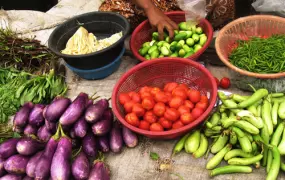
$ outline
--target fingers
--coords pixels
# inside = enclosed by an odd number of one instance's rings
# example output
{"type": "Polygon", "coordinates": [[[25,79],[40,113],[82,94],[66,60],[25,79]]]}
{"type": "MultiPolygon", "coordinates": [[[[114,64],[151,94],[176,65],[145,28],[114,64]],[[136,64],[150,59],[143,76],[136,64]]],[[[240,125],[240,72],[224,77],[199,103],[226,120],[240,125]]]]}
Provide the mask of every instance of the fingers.
{"type": "Polygon", "coordinates": [[[172,39],[174,35],[174,30],[170,23],[166,23],[165,26],[169,34],[169,37],[172,39]]]}
{"type": "Polygon", "coordinates": [[[170,23],[174,30],[175,30],[179,29],[178,25],[173,21],[170,19],[167,21],[170,23]]]}
{"type": "Polygon", "coordinates": [[[157,27],[159,36],[159,40],[163,40],[164,38],[164,24],[163,23],[159,23],[157,27]]]}

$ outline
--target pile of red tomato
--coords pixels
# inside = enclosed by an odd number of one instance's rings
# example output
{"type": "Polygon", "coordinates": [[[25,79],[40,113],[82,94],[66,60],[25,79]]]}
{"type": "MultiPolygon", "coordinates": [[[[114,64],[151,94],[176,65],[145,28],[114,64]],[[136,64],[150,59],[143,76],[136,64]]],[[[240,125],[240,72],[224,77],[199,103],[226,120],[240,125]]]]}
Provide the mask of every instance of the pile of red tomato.
{"type": "Polygon", "coordinates": [[[165,84],[163,88],[145,86],[140,88],[139,92],[133,92],[120,93],[119,97],[119,101],[123,106],[126,114],[125,119],[128,123],[141,129],[153,131],[161,131],[181,128],[182,127],[190,123],[199,117],[207,109],[208,105],[208,98],[197,90],[191,89],[185,84],[179,84],[175,82],[170,82],[165,84]]]}

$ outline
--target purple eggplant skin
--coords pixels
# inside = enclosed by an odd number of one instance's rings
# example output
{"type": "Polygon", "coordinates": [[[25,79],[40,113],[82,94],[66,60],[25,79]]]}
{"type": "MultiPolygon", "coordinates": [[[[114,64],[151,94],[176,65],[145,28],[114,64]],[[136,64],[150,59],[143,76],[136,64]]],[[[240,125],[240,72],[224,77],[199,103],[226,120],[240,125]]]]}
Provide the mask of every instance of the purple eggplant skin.
{"type": "Polygon", "coordinates": [[[10,139],[9,139],[5,141],[1,144],[0,145],[0,158],[2,159],[6,159],[15,154],[17,154],[17,151],[16,146],[18,142],[21,139],[17,138],[12,138],[10,139]]]}
{"type": "Polygon", "coordinates": [[[88,99],[88,95],[85,93],[80,93],[76,98],[68,107],[61,117],[60,116],[59,122],[63,125],[71,125],[75,123],[80,117],[84,111],[86,107],[88,99]]]}
{"type": "Polygon", "coordinates": [[[8,174],[6,175],[1,177],[0,180],[22,180],[22,176],[13,174],[8,174]]]}
{"type": "Polygon", "coordinates": [[[115,123],[110,133],[110,148],[112,152],[117,153],[121,151],[123,146],[123,141],[121,129],[118,123],[115,123]]]}
{"type": "Polygon", "coordinates": [[[95,136],[94,135],[92,132],[88,132],[86,136],[83,138],[82,143],[82,148],[84,153],[90,157],[96,157],[98,152],[98,147],[95,136]]]}
{"type": "Polygon", "coordinates": [[[100,121],[95,123],[95,124],[92,125],[92,130],[95,135],[101,136],[106,134],[111,130],[114,117],[112,112],[111,108],[108,108],[108,109],[104,111],[100,121]]]}
{"type": "Polygon", "coordinates": [[[21,175],[26,173],[26,167],[30,157],[18,154],[17,154],[10,157],[5,161],[4,166],[5,170],[9,173],[12,174],[16,174],[21,175]]]}
{"type": "Polygon", "coordinates": [[[138,142],[138,138],[136,134],[127,128],[128,127],[123,126],[122,128],[122,132],[123,140],[127,147],[132,148],[137,146],[138,142]]]}
{"type": "Polygon", "coordinates": [[[110,151],[109,141],[108,136],[100,136],[99,138],[98,136],[98,140],[99,148],[100,150],[105,153],[110,151]]]}
{"type": "Polygon", "coordinates": [[[90,170],[90,167],[88,158],[85,154],[85,153],[81,151],[78,155],[74,160],[72,164],[72,173],[73,177],[77,180],[84,180],[88,179],[90,170]]]}
{"type": "Polygon", "coordinates": [[[46,110],[44,111],[44,115],[45,119],[49,121],[50,122],[57,122],[60,117],[61,117],[68,107],[70,105],[71,101],[70,99],[61,97],[60,98],[54,99],[54,100],[51,104],[47,106],[46,110]]]}
{"type": "Polygon", "coordinates": [[[39,159],[40,159],[43,152],[44,151],[41,151],[37,152],[34,156],[33,155],[30,159],[27,165],[26,170],[26,174],[30,177],[34,178],[35,176],[35,169],[38,163],[39,159]]]}
{"type": "Polygon", "coordinates": [[[40,158],[37,163],[36,168],[35,166],[34,176],[36,180],[40,180],[47,179],[50,175],[51,164],[56,150],[58,145],[58,141],[56,140],[52,137],[48,142],[40,158]]]}
{"type": "Polygon", "coordinates": [[[41,141],[46,142],[50,140],[48,139],[50,139],[52,135],[51,132],[50,133],[44,124],[43,126],[38,129],[37,136],[41,141]]]}
{"type": "Polygon", "coordinates": [[[109,106],[108,100],[104,99],[100,99],[102,100],[97,101],[95,104],[90,106],[86,109],[85,116],[86,121],[90,123],[94,123],[98,121],[103,115],[104,112],[109,106]]]}
{"type": "Polygon", "coordinates": [[[93,100],[91,99],[89,99],[87,103],[86,107],[88,107],[92,105],[93,105],[93,100]]]}
{"type": "Polygon", "coordinates": [[[26,176],[22,179],[25,180],[34,180],[34,178],[27,176],[26,176]]]}
{"type": "Polygon", "coordinates": [[[71,128],[69,132],[69,137],[73,138],[72,139],[76,138],[74,130],[74,128],[71,128]]]}
{"type": "Polygon", "coordinates": [[[24,134],[28,136],[32,135],[36,135],[38,130],[38,128],[32,125],[28,124],[25,128],[24,130],[24,134]]]}
{"type": "Polygon", "coordinates": [[[104,163],[105,162],[99,161],[97,161],[93,166],[90,173],[88,180],[110,180],[110,172],[108,168],[104,163]]]}
{"type": "Polygon", "coordinates": [[[54,134],[56,131],[57,127],[57,123],[51,122],[45,119],[45,124],[46,128],[50,133],[54,134]]]}
{"type": "Polygon", "coordinates": [[[37,127],[39,127],[44,124],[43,109],[44,111],[45,106],[41,104],[36,104],[31,111],[29,115],[29,119],[28,123],[31,125],[33,125],[37,127]]]}
{"type": "Polygon", "coordinates": [[[5,160],[4,159],[0,159],[0,177],[1,177],[6,174],[6,172],[4,168],[4,164],[5,160]]]}
{"type": "Polygon", "coordinates": [[[28,102],[24,104],[16,114],[14,118],[13,123],[14,126],[24,128],[26,124],[27,124],[29,119],[29,115],[33,107],[33,103],[32,102],[28,102]]]}
{"type": "Polygon", "coordinates": [[[51,179],[58,179],[65,180],[69,180],[71,176],[71,163],[70,163],[72,152],[72,146],[71,141],[67,136],[66,138],[65,136],[60,139],[55,153],[52,160],[51,169],[51,179]]]}
{"type": "Polygon", "coordinates": [[[34,139],[27,137],[23,137],[25,138],[21,138],[18,142],[16,146],[17,151],[19,154],[28,156],[32,155],[41,150],[45,147],[45,145],[44,143],[40,143],[40,142],[34,139]]]}
{"type": "Polygon", "coordinates": [[[81,117],[74,125],[73,129],[74,129],[75,136],[77,137],[82,138],[87,134],[88,126],[88,125],[84,117],[81,117]]]}

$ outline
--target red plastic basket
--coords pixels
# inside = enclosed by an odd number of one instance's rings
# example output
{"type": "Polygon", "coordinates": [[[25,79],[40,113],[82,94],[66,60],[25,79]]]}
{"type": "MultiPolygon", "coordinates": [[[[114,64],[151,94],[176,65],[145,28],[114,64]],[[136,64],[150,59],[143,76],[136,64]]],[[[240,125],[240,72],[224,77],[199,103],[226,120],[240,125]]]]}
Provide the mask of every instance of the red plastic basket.
{"type": "Polygon", "coordinates": [[[113,111],[115,115],[122,124],[136,133],[144,135],[150,138],[161,139],[172,139],[182,135],[188,132],[195,127],[204,121],[209,114],[213,108],[215,104],[217,95],[217,87],[216,82],[214,78],[208,70],[200,64],[194,61],[190,61],[186,59],[182,58],[164,58],[162,59],[158,59],[154,61],[147,61],[140,64],[134,67],[124,74],[115,85],[112,95],[112,105],[113,111]],[[140,87],[145,86],[152,86],[161,87],[168,82],[172,82],[185,83],[191,88],[198,90],[209,98],[209,105],[205,112],[201,116],[191,123],[183,127],[178,129],[161,132],[154,132],[143,130],[133,126],[126,122],[124,118],[125,114],[123,108],[123,106],[119,103],[118,98],[119,94],[123,92],[135,91],[138,92],[140,87]]]}
{"type": "MultiPolygon", "coordinates": [[[[151,41],[152,33],[154,32],[150,25],[148,20],[145,20],[136,28],[132,34],[130,42],[130,48],[133,53],[135,57],[141,61],[145,61],[148,59],[146,59],[138,53],[139,50],[144,42],[149,41],[151,41]]],[[[211,25],[206,19],[202,19],[199,24],[199,25],[204,31],[204,32],[207,36],[207,40],[203,47],[198,51],[194,54],[188,57],[188,59],[195,60],[197,60],[201,55],[207,49],[211,42],[213,37],[213,29],[211,25]]],[[[177,23],[179,23],[185,21],[185,12],[181,11],[173,11],[175,12],[171,12],[165,13],[170,19],[177,23]]]]}

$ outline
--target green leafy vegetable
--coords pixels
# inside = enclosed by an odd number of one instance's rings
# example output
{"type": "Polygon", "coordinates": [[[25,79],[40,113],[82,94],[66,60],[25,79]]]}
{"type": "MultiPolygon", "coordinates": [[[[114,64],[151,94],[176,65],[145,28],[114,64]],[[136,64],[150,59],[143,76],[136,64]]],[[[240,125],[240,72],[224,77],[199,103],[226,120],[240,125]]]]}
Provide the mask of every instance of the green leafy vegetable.
{"type": "Polygon", "coordinates": [[[150,152],[150,158],[154,160],[158,160],[160,158],[158,154],[154,152],[150,152]]]}
{"type": "Polygon", "coordinates": [[[285,72],[285,35],[274,35],[270,37],[265,39],[264,38],[254,37],[247,41],[238,41],[238,47],[233,50],[229,57],[229,61],[234,65],[241,69],[246,70],[252,72],[266,74],[270,73],[274,73],[285,72]]]}

